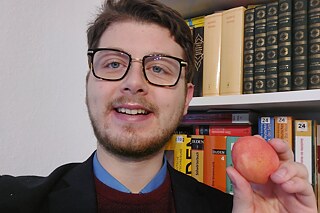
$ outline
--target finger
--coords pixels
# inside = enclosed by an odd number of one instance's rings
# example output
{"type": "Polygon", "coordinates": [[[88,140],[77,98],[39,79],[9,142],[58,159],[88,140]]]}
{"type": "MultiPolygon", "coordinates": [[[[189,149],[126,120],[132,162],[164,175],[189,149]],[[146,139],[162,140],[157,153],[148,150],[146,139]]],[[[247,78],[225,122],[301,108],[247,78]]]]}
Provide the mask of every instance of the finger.
{"type": "Polygon", "coordinates": [[[254,212],[253,197],[253,192],[249,183],[232,167],[227,167],[227,173],[231,181],[232,182],[234,195],[233,200],[233,210],[237,212],[242,213],[254,212]]]}
{"type": "Polygon", "coordinates": [[[280,161],[294,161],[294,155],[292,149],[290,148],[288,143],[280,139],[276,138],[269,140],[269,143],[274,149],[278,154],[280,161]]]}
{"type": "Polygon", "coordinates": [[[302,164],[300,163],[289,161],[291,162],[286,162],[282,164],[281,165],[270,177],[273,182],[278,184],[282,184],[288,181],[294,177],[296,177],[307,180],[309,176],[307,168],[302,164]]]}

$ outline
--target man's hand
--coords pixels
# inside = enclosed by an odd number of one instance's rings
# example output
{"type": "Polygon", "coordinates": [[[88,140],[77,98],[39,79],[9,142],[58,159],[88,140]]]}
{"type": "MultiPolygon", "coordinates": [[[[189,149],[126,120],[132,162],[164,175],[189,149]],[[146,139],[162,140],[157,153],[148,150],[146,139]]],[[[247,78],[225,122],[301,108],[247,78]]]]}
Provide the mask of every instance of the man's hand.
{"type": "Polygon", "coordinates": [[[227,172],[233,184],[234,194],[233,212],[236,213],[302,213],[317,213],[317,207],[315,195],[312,187],[308,180],[308,172],[304,165],[294,162],[293,153],[288,144],[279,139],[271,139],[269,142],[277,152],[280,160],[280,166],[270,177],[269,181],[263,185],[259,185],[250,183],[246,180],[232,167],[227,167],[227,172]]]}

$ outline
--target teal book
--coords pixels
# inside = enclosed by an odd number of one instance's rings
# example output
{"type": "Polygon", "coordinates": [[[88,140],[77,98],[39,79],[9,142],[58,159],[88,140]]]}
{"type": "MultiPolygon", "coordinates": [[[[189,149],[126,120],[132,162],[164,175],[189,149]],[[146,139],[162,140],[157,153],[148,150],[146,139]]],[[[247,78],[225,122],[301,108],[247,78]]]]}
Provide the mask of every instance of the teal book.
{"type": "MultiPolygon", "coordinates": [[[[232,151],[233,144],[237,141],[239,137],[233,136],[228,136],[226,139],[226,161],[227,167],[229,166],[233,166],[232,157],[231,153],[232,151]]],[[[226,193],[233,194],[233,188],[232,183],[230,179],[227,174],[226,185],[226,193]]]]}

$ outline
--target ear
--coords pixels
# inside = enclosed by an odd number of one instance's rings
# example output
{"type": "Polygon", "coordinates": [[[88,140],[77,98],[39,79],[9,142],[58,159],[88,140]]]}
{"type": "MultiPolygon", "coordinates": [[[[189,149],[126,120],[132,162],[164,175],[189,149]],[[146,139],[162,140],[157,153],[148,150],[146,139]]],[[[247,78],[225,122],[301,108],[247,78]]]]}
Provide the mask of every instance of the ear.
{"type": "Polygon", "coordinates": [[[186,95],[184,109],[184,115],[187,114],[189,105],[191,100],[192,100],[194,91],[194,85],[191,83],[187,83],[186,95]]]}

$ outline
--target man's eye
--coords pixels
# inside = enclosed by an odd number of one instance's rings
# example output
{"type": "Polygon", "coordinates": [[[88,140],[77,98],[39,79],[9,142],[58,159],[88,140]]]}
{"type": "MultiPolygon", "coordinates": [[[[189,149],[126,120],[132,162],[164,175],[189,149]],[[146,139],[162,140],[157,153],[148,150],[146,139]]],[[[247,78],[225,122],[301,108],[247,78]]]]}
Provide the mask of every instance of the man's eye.
{"type": "Polygon", "coordinates": [[[152,69],[152,71],[156,73],[160,73],[164,71],[163,70],[161,67],[157,66],[153,66],[152,69]]]}
{"type": "Polygon", "coordinates": [[[107,67],[112,68],[119,68],[120,67],[120,63],[118,62],[112,62],[108,64],[107,63],[107,67]]]}

